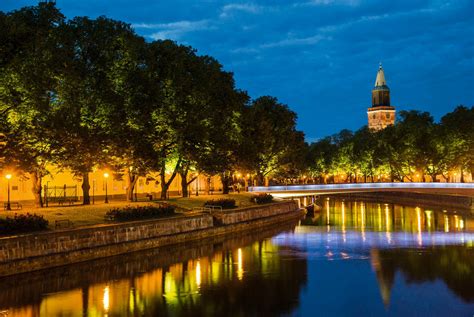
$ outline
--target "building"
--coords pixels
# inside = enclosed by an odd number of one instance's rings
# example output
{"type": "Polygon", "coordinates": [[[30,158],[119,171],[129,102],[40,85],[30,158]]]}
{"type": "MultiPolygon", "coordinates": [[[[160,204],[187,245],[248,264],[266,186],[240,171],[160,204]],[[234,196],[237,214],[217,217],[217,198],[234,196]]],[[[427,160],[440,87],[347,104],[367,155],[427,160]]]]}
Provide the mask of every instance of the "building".
{"type": "Polygon", "coordinates": [[[381,64],[380,65],[377,74],[374,88],[372,91],[372,106],[368,110],[368,126],[370,130],[378,131],[383,129],[390,125],[393,125],[395,122],[395,108],[390,105],[390,90],[386,83],[385,78],[384,71],[381,64]]]}

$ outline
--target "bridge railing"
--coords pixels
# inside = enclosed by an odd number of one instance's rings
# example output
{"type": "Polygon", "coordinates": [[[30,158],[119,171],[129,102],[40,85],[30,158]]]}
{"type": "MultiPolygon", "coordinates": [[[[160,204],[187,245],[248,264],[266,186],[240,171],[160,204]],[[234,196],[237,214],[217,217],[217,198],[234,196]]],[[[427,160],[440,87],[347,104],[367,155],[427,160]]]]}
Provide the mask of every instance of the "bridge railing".
{"type": "Polygon", "coordinates": [[[356,189],[365,189],[369,190],[378,189],[415,189],[419,188],[428,189],[474,189],[474,183],[430,183],[414,182],[412,183],[362,183],[340,184],[319,184],[297,185],[273,186],[252,186],[248,188],[249,192],[269,192],[292,191],[316,191],[333,190],[356,189]]]}

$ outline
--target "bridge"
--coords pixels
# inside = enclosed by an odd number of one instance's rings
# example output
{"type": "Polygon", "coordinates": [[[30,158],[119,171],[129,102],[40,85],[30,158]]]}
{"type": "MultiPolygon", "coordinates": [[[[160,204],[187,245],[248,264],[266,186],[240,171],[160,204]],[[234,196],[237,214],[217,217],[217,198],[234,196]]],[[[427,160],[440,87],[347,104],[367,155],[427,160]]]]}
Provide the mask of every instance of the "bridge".
{"type": "Polygon", "coordinates": [[[276,186],[257,186],[249,187],[248,191],[258,193],[270,193],[277,197],[300,197],[314,195],[335,194],[339,194],[363,192],[403,192],[424,193],[446,195],[457,195],[474,197],[474,183],[428,183],[415,182],[411,183],[373,183],[329,184],[314,184],[298,185],[276,186]]]}

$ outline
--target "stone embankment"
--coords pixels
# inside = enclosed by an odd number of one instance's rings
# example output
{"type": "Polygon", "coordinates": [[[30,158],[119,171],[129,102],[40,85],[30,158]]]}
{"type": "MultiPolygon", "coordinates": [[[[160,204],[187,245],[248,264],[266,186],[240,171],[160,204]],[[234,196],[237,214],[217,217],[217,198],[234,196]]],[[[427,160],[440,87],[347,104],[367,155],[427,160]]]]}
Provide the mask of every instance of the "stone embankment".
{"type": "Polygon", "coordinates": [[[180,216],[163,219],[101,225],[58,231],[3,238],[0,239],[0,276],[15,274],[74,263],[163,246],[203,239],[215,236],[267,227],[274,225],[299,219],[302,213],[295,201],[286,201],[278,203],[246,208],[241,208],[213,215],[201,214],[190,216],[180,216]]]}

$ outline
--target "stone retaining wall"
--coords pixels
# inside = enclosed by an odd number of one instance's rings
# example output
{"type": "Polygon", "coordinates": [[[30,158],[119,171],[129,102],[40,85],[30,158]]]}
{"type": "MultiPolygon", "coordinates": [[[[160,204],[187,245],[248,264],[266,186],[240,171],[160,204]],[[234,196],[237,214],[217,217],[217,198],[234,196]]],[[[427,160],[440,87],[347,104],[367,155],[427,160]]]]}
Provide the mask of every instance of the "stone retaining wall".
{"type": "Polygon", "coordinates": [[[298,205],[296,201],[285,201],[287,202],[266,205],[256,206],[246,208],[242,210],[236,210],[226,211],[219,213],[215,215],[219,220],[220,224],[227,225],[244,222],[251,221],[257,219],[273,216],[290,212],[298,209],[298,205]]]}
{"type": "Polygon", "coordinates": [[[199,215],[191,217],[176,217],[157,220],[139,221],[117,224],[105,225],[35,234],[0,239],[0,263],[3,262],[34,257],[73,251],[120,243],[125,243],[145,239],[209,228],[213,226],[213,220],[211,215],[199,215]]]}
{"type": "Polygon", "coordinates": [[[74,263],[131,252],[202,239],[220,235],[270,226],[287,221],[294,221],[303,215],[293,200],[281,203],[236,210],[230,213],[226,218],[229,224],[214,226],[212,215],[183,216],[157,220],[141,221],[109,225],[105,225],[61,231],[14,237],[0,239],[0,276],[4,276],[74,263]],[[247,212],[249,216],[243,216],[247,212]]]}

